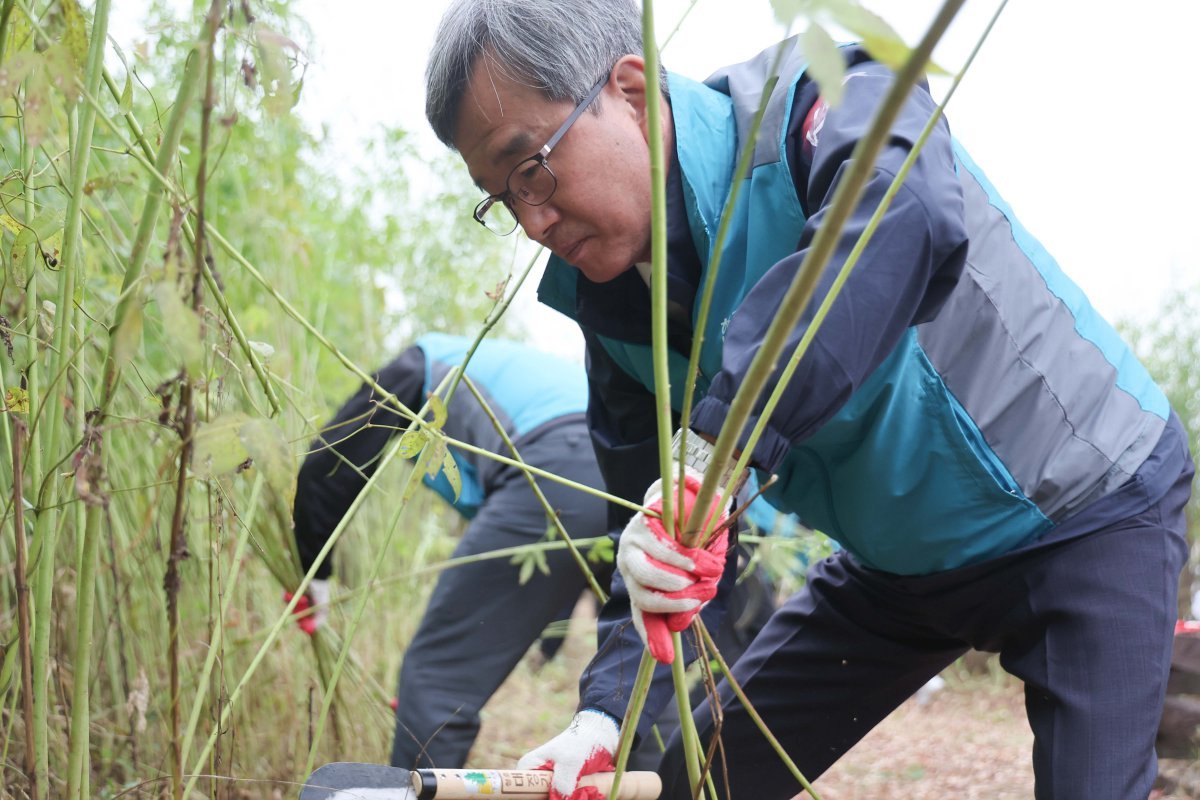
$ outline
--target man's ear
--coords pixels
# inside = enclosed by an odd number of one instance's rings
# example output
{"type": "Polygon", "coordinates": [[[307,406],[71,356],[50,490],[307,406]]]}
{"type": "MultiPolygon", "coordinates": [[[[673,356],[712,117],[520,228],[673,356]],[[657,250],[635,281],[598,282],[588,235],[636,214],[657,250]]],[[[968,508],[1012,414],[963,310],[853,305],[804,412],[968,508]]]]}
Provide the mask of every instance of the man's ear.
{"type": "Polygon", "coordinates": [[[620,58],[612,68],[610,84],[620,95],[620,99],[626,103],[643,132],[644,137],[648,135],[645,63],[641,56],[629,54],[620,58]]]}

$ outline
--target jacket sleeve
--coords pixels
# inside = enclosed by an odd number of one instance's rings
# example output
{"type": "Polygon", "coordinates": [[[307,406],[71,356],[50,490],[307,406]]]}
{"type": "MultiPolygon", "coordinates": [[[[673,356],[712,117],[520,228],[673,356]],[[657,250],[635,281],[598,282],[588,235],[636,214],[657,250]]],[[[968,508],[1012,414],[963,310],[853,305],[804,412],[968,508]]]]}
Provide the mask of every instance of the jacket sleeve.
{"type": "MultiPolygon", "coordinates": [[[[293,515],[294,532],[302,567],[306,570],[310,568],[331,534],[374,472],[378,459],[387,443],[397,429],[407,427],[404,419],[380,406],[379,399],[373,388],[364,384],[342,407],[314,441],[299,471],[293,515]]],[[[425,372],[425,354],[417,347],[411,347],[374,376],[377,383],[393,394],[410,409],[421,406],[425,372]]],[[[327,578],[333,570],[328,559],[320,565],[316,574],[317,578],[327,578]]]]}
{"type": "MultiPolygon", "coordinates": [[[[827,422],[893,350],[909,326],[932,319],[957,282],[966,260],[967,240],[961,187],[957,179],[949,129],[942,119],[927,142],[785,390],[753,453],[755,465],[772,472],[792,446],[806,439],[827,422]]],[[[691,428],[716,436],[782,301],[827,214],[835,191],[849,164],[853,148],[866,133],[876,108],[892,84],[892,72],[870,61],[849,67],[843,100],[807,133],[799,125],[817,101],[815,84],[799,87],[787,149],[798,196],[808,217],[796,252],[776,263],[748,293],[730,322],[724,345],[722,369],[692,415],[691,428]]],[[[936,106],[926,90],[917,86],[910,94],[879,157],[858,206],[854,210],[819,281],[814,297],[789,339],[776,370],[758,400],[747,432],[753,427],[778,378],[839,271],[936,106]]]]}

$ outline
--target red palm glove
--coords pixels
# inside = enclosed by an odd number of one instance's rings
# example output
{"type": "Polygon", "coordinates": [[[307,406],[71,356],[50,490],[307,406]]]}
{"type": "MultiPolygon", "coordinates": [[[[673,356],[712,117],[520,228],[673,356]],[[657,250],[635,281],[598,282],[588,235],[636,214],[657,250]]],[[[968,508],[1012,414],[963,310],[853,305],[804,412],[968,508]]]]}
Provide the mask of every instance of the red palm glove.
{"type": "MultiPolygon", "coordinates": [[[[655,659],[661,663],[670,663],[675,656],[671,633],[684,630],[696,615],[715,595],[725,564],[729,537],[723,529],[702,548],[686,547],[678,541],[678,531],[669,534],[660,518],[637,513],[625,528],[620,541],[617,562],[629,593],[634,625],[655,659]]],[[[700,474],[689,469],[677,495],[677,520],[690,520],[701,483],[700,474]]],[[[650,512],[662,513],[661,482],[657,482],[647,491],[646,504],[650,512]]],[[[709,511],[710,521],[715,514],[717,526],[723,524],[727,516],[724,503],[719,498],[709,511]]]]}

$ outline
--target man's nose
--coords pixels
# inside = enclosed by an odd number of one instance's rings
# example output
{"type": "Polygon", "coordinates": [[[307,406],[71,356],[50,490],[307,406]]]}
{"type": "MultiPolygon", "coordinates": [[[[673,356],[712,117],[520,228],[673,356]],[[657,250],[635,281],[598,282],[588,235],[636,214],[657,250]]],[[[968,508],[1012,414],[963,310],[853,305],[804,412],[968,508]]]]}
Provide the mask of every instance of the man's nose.
{"type": "Polygon", "coordinates": [[[562,218],[553,201],[535,206],[524,205],[519,210],[519,223],[529,238],[542,244],[546,244],[553,226],[562,218]]]}

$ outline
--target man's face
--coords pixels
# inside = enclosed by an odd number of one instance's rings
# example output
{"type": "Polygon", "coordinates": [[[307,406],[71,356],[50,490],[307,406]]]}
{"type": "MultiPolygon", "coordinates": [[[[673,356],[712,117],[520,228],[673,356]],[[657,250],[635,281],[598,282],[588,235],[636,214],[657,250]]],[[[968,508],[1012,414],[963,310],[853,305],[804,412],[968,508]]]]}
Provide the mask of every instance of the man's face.
{"type": "MultiPolygon", "coordinates": [[[[516,199],[511,205],[527,235],[579,269],[594,283],[611,280],[637,262],[650,260],[650,225],[651,211],[649,157],[645,127],[645,84],[641,58],[627,55],[618,62],[596,101],[601,113],[584,112],[553,149],[546,162],[557,178],[557,188],[548,202],[535,207],[516,199]]],[[[570,102],[549,102],[536,90],[513,81],[490,67],[486,53],[476,64],[462,102],[454,142],[476,184],[490,195],[506,192],[506,179],[514,166],[538,152],[574,109],[570,102]]]]}

